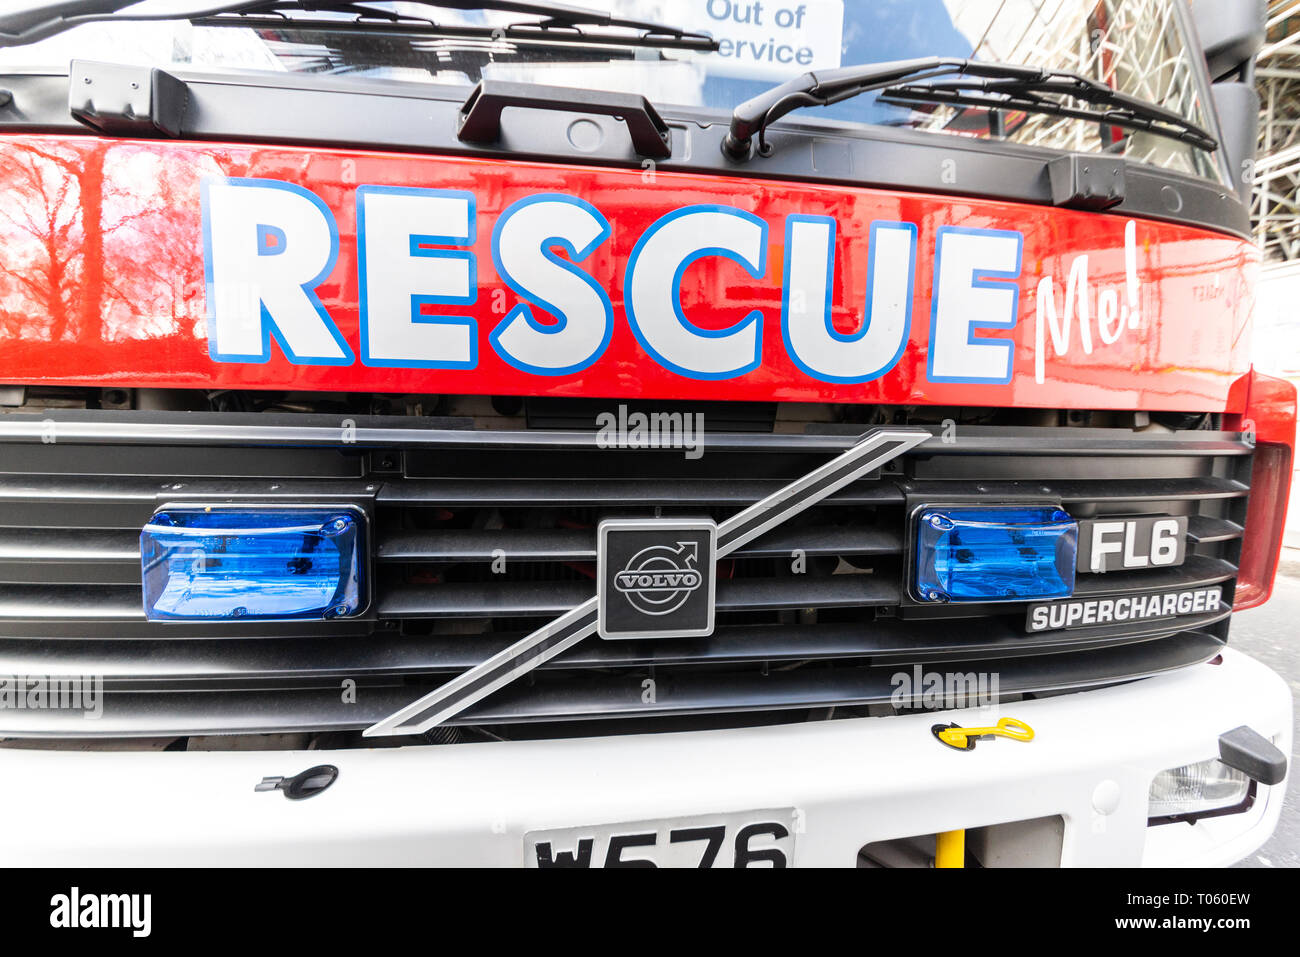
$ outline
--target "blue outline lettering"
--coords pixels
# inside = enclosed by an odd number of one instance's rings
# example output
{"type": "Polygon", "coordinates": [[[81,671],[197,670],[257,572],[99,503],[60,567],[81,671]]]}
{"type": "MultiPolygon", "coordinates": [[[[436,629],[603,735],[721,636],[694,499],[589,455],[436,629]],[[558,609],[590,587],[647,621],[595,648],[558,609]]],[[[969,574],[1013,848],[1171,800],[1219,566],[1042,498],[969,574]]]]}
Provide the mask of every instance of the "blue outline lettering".
{"type": "Polygon", "coordinates": [[[591,204],[575,196],[559,193],[542,193],[516,200],[502,212],[493,230],[491,251],[494,268],[503,282],[525,301],[513,307],[489,334],[489,340],[496,354],[508,364],[524,372],[545,376],[560,376],[582,371],[598,361],[603,355],[612,339],[613,327],[613,307],[607,291],[586,271],[576,265],[586,260],[613,232],[608,220],[591,204]],[[541,253],[545,259],[578,277],[597,293],[605,307],[605,331],[600,343],[588,358],[571,366],[557,369],[531,365],[508,352],[498,340],[508,327],[521,317],[536,332],[550,335],[562,333],[569,318],[554,305],[528,290],[512,278],[504,267],[500,257],[499,242],[503,227],[514,213],[527,206],[542,202],[558,202],[576,206],[590,213],[602,227],[599,235],[581,250],[576,250],[568,240],[554,236],[545,237],[541,244],[541,253]],[[527,303],[531,303],[557,318],[555,324],[545,325],[538,321],[527,303]],[[560,246],[570,258],[566,261],[553,253],[552,246],[560,246]]]}
{"type": "Polygon", "coordinates": [[[1022,271],[1023,235],[1020,231],[991,229],[946,225],[938,228],[936,235],[930,330],[927,348],[927,380],[934,383],[1005,384],[1012,380],[1014,373],[1014,344],[1012,340],[974,336],[976,329],[1013,329],[1018,322],[1019,285],[987,280],[1018,279],[1022,271]],[[1012,293],[1011,315],[1009,321],[997,321],[967,322],[967,343],[971,345],[994,345],[1002,347],[1006,355],[1007,374],[1004,378],[935,376],[933,369],[935,334],[939,296],[943,237],[948,234],[988,235],[1000,238],[1016,237],[1016,263],[1013,270],[1005,272],[982,270],[972,272],[970,288],[1010,289],[1012,293]]]}
{"type": "Polygon", "coordinates": [[[889,373],[899,362],[910,339],[915,282],[915,271],[918,231],[916,224],[898,221],[873,221],[869,231],[868,268],[865,301],[860,330],[852,333],[840,333],[834,327],[832,317],[832,302],[836,245],[838,224],[833,217],[793,214],[787,217],[784,254],[781,322],[784,346],[792,362],[808,376],[821,381],[852,384],[872,381],[889,373]],[[903,228],[911,234],[907,285],[908,291],[903,331],[897,350],[890,359],[873,372],[851,377],[835,376],[815,370],[806,364],[795,349],[789,331],[790,270],[793,245],[791,238],[794,225],[800,222],[829,225],[824,323],[827,332],[834,340],[842,342],[857,342],[866,335],[871,321],[877,248],[876,235],[879,228],[903,228]]]}
{"type": "Polygon", "coordinates": [[[356,188],[356,196],[360,356],[361,365],[374,368],[475,369],[478,364],[478,333],[476,319],[465,316],[425,315],[420,310],[423,305],[471,305],[477,302],[478,292],[476,255],[466,247],[474,246],[477,229],[476,197],[473,192],[416,187],[398,187],[364,184],[356,188]],[[469,292],[467,296],[410,295],[411,324],[441,324],[467,327],[470,331],[470,358],[466,361],[450,361],[407,359],[376,359],[369,352],[369,322],[366,261],[365,196],[372,194],[395,194],[415,196],[436,196],[466,199],[468,206],[468,235],[409,234],[410,257],[461,260],[468,264],[469,292]],[[434,246],[455,246],[457,250],[426,248],[434,246]]]}
{"type": "Polygon", "coordinates": [[[699,380],[718,380],[739,377],[761,366],[763,310],[755,309],[731,326],[721,330],[706,330],[692,324],[682,310],[680,299],[682,278],[687,269],[700,259],[716,255],[740,264],[756,281],[766,277],[767,264],[768,225],[763,218],[735,207],[710,204],[700,204],[680,208],[661,217],[640,237],[630,254],[624,275],[625,311],[629,326],[641,347],[663,367],[684,377],[699,380]],[[757,324],[754,359],[740,368],[716,373],[699,372],[679,367],[658,353],[647,341],[635,316],[631,293],[634,271],[644,246],[665,225],[683,216],[706,212],[714,212],[741,217],[759,226],[761,230],[759,263],[747,263],[737,251],[718,247],[706,247],[695,250],[679,264],[672,279],[672,291],[675,313],[680,324],[691,334],[704,338],[722,338],[743,332],[752,324],[757,324]]]}
{"type": "MultiPolygon", "coordinates": [[[[319,365],[340,366],[352,364],[355,360],[353,353],[315,292],[315,288],[333,272],[339,252],[339,233],[335,219],[326,204],[314,193],[299,185],[278,180],[238,177],[208,176],[200,181],[200,197],[204,259],[206,318],[209,357],[218,362],[265,363],[271,359],[270,340],[274,338],[288,361],[297,365],[319,365]],[[316,357],[298,356],[292,351],[264,302],[260,304],[262,351],[260,355],[223,354],[217,351],[217,343],[211,231],[209,208],[209,187],[212,182],[246,188],[280,189],[300,195],[312,202],[322,213],[330,232],[331,251],[323,270],[315,277],[300,286],[342,352],[342,357],[316,357]]],[[[262,229],[279,229],[258,224],[258,254],[262,255],[262,229]]],[[[283,229],[279,231],[283,240],[283,229]]]]}

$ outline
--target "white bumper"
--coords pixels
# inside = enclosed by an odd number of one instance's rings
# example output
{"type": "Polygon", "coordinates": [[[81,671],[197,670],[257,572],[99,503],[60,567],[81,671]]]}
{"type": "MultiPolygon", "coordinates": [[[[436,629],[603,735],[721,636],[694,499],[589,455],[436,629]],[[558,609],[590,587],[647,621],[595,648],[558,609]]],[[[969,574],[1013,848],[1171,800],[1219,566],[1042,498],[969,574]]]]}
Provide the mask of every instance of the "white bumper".
{"type": "Polygon", "coordinates": [[[859,848],[871,841],[1055,815],[1065,819],[1062,865],[1220,865],[1239,860],[1259,847],[1275,829],[1286,784],[1262,788],[1250,812],[1198,822],[1147,828],[1147,794],[1151,779],[1159,770],[1216,756],[1218,735],[1245,723],[1291,752],[1291,694],[1280,677],[1244,654],[1225,651],[1223,661],[1111,688],[1010,705],[1004,711],[1036,729],[1033,743],[988,739],[964,754],[939,745],[928,730],[940,719],[970,726],[990,718],[985,711],[830,721],[743,730],[328,752],[124,752],[0,749],[0,819],[7,823],[0,864],[85,865],[331,864],[522,865],[525,831],[788,806],[799,809],[796,864],[852,866],[859,848]],[[292,775],[322,762],[337,765],[340,778],[325,792],[303,802],[252,789],[266,775],[292,775]],[[1094,808],[1094,793],[1118,788],[1119,801],[1109,815],[1094,808]]]}

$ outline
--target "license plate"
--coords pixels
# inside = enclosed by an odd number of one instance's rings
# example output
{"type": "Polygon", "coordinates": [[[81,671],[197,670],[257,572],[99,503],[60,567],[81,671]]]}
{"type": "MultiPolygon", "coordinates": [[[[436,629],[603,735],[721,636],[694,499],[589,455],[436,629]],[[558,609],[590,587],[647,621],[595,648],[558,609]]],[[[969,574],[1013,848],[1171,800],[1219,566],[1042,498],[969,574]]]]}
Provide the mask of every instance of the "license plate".
{"type": "Polygon", "coordinates": [[[730,813],[619,824],[528,831],[524,837],[525,864],[529,867],[679,867],[692,868],[787,867],[793,864],[797,813],[793,808],[730,813]]]}
{"type": "Polygon", "coordinates": [[[1077,568],[1079,572],[1092,573],[1158,567],[1172,567],[1183,564],[1186,556],[1187,516],[1122,519],[1097,519],[1080,521],[1077,554],[1077,568]]]}

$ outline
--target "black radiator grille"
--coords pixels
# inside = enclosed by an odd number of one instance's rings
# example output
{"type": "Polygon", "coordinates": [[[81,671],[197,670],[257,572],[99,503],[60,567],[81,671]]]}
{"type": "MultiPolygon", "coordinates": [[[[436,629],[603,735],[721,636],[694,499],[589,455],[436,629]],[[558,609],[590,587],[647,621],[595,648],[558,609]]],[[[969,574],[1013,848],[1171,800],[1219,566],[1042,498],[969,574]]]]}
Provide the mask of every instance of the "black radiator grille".
{"type": "MultiPolygon", "coordinates": [[[[103,717],[93,723],[72,712],[0,709],[0,735],[121,736],[358,729],[368,726],[594,594],[595,526],[603,517],[673,515],[727,517],[849,447],[852,435],[710,434],[698,460],[679,450],[599,450],[591,433],[474,431],[435,420],[358,419],[345,439],[339,420],[320,416],[110,413],[0,416],[0,675],[104,675],[107,691],[103,717]],[[366,620],[307,623],[149,624],[141,608],[138,533],[150,514],[168,502],[255,502],[350,501],[371,512],[375,542],[373,604],[366,620]],[[343,679],[357,681],[356,703],[343,702],[343,679]]],[[[1209,659],[1225,640],[1249,478],[1250,448],[1235,434],[1196,432],[1153,435],[1119,430],[968,428],[952,443],[936,438],[750,544],[718,565],[717,628],[713,638],[607,642],[590,639],[460,716],[469,724],[827,708],[889,701],[894,673],[917,664],[947,672],[996,671],[1003,694],[1055,691],[1134,678],[1209,659]],[[921,606],[906,595],[907,515],[916,502],[971,499],[986,501],[1057,501],[1079,519],[1111,515],[1188,515],[1189,553],[1182,567],[1080,576],[1076,594],[1109,596],[1221,583],[1225,607],[1199,616],[1025,634],[1023,604],[921,606]]]]}

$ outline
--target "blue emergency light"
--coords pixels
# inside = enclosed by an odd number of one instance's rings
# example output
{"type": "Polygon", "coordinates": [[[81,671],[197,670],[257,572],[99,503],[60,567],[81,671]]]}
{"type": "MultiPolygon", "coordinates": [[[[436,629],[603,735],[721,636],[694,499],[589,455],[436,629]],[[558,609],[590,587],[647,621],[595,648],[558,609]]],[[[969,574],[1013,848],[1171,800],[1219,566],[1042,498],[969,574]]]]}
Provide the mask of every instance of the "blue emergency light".
{"type": "Polygon", "coordinates": [[[187,620],[326,619],[346,617],[364,610],[365,518],[359,510],[337,507],[203,507],[169,508],[155,514],[140,534],[144,607],[148,620],[187,620]]]}
{"type": "Polygon", "coordinates": [[[948,508],[923,508],[917,520],[915,596],[925,602],[976,602],[1063,598],[1074,593],[1078,524],[1068,513],[1056,506],[965,506],[948,508]]]}

